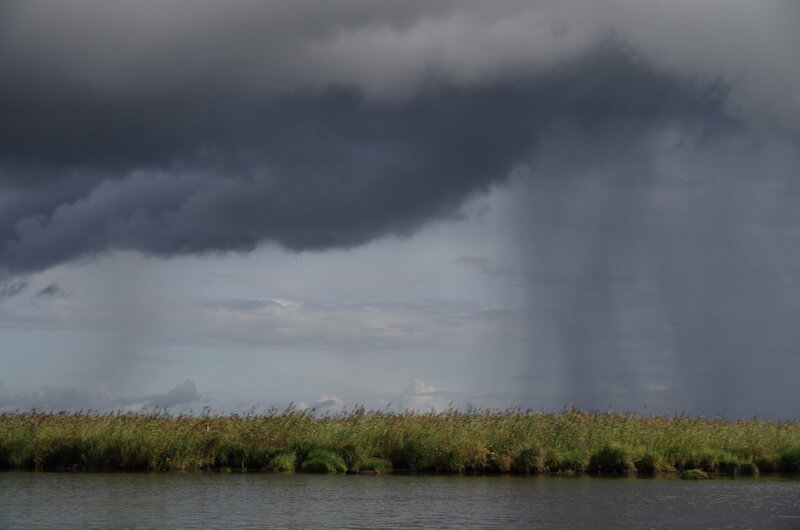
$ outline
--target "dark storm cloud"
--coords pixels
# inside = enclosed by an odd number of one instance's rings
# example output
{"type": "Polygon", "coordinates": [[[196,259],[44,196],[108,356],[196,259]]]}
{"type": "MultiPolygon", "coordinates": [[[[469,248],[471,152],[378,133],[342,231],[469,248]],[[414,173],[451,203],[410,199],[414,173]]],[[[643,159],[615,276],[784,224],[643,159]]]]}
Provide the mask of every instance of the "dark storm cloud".
{"type": "Polygon", "coordinates": [[[1,214],[2,265],[10,273],[25,273],[109,250],[130,249],[158,255],[248,250],[263,242],[275,242],[288,249],[300,251],[355,246],[380,236],[408,234],[428,220],[456,214],[463,199],[506,177],[514,164],[534,156],[541,140],[556,124],[567,121],[595,135],[612,126],[627,135],[668,120],[705,120],[719,127],[726,122],[719,112],[720,93],[713,91],[698,94],[684,90],[679,80],[652,73],[610,42],[585,58],[524,81],[494,83],[472,88],[442,86],[425,91],[400,104],[371,103],[355,88],[331,88],[319,94],[255,98],[221,91],[212,98],[157,93],[141,99],[131,96],[112,99],[64,90],[23,91],[5,87],[0,99],[2,112],[13,117],[0,125],[1,183],[9,198],[1,214]]]}
{"type": "Polygon", "coordinates": [[[502,2],[488,8],[478,2],[319,2],[181,1],[99,5],[89,1],[3,3],[0,23],[0,219],[0,272],[22,274],[109,251],[128,249],[159,255],[247,250],[268,241],[296,251],[355,246],[385,235],[407,235],[430,219],[455,215],[464,199],[505,178],[513,165],[529,159],[559,123],[568,122],[590,135],[620,134],[620,143],[672,121],[694,120],[714,129],[727,127],[730,115],[747,118],[755,114],[797,126],[796,91],[783,88],[797,80],[793,69],[764,69],[765,60],[791,61],[797,33],[791,30],[792,5],[778,3],[755,10],[741,6],[725,11],[723,21],[709,20],[713,6],[679,5],[668,9],[624,3],[502,2]],[[725,26],[741,23],[742,41],[763,25],[771,28],[770,34],[736,55],[725,26]],[[670,21],[684,30],[674,34],[659,29],[670,21]]]}

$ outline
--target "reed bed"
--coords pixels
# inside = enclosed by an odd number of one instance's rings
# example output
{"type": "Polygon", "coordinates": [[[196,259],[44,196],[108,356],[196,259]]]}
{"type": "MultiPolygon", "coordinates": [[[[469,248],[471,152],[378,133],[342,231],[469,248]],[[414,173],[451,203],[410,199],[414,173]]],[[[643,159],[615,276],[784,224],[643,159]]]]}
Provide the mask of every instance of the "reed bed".
{"type": "Polygon", "coordinates": [[[682,472],[688,477],[719,473],[753,475],[763,472],[800,472],[800,423],[752,419],[745,420],[709,419],[684,415],[654,417],[572,410],[556,413],[523,411],[457,410],[425,414],[366,411],[362,408],[335,416],[318,417],[292,408],[260,415],[219,415],[207,412],[199,416],[175,416],[162,412],[111,414],[31,411],[0,414],[0,467],[8,469],[164,471],[175,470],[266,470],[320,472],[380,472],[400,471],[466,473],[632,473],[682,472]]]}

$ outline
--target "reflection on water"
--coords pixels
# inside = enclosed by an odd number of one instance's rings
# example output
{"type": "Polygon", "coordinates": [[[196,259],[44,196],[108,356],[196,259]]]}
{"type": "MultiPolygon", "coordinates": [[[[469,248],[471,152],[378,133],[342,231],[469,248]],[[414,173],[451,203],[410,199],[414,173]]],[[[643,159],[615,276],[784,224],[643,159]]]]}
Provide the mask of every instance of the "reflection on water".
{"type": "Polygon", "coordinates": [[[800,481],[775,479],[691,481],[669,480],[487,476],[318,476],[264,473],[232,474],[133,474],[0,472],[0,528],[238,527],[273,528],[341,527],[354,528],[407,528],[654,527],[745,527],[800,528],[800,481]]]}

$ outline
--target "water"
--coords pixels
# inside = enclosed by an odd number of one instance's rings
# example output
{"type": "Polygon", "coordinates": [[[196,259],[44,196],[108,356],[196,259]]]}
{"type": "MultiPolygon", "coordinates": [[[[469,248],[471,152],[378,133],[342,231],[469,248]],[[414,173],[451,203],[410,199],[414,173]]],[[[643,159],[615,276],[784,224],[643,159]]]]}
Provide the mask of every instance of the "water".
{"type": "Polygon", "coordinates": [[[50,473],[0,472],[0,528],[203,528],[228,527],[251,528],[543,528],[667,528],[690,527],[717,528],[800,528],[800,481],[773,479],[690,481],[677,480],[480,476],[321,476],[263,473],[202,474],[50,473]]]}

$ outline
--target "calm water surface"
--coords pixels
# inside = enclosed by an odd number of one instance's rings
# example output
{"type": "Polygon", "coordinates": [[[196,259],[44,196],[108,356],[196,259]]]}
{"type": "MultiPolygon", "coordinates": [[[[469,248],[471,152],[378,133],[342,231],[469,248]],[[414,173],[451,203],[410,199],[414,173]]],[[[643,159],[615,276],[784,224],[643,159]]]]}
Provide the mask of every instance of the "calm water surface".
{"type": "Polygon", "coordinates": [[[265,473],[233,474],[136,474],[0,472],[0,528],[206,528],[225,527],[254,528],[560,528],[668,528],[688,527],[721,528],[800,528],[800,480],[767,479],[692,481],[679,480],[486,476],[472,477],[444,476],[319,476],[265,473]]]}

